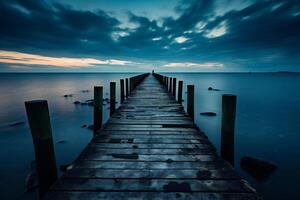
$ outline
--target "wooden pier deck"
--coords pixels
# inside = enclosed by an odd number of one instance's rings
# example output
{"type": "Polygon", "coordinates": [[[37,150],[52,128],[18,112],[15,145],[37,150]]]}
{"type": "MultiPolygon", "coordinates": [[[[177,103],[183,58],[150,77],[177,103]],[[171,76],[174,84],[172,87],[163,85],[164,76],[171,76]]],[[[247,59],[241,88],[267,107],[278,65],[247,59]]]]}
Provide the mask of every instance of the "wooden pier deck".
{"type": "Polygon", "coordinates": [[[208,200],[215,199],[246,200],[258,199],[257,195],[247,182],[241,179],[230,165],[218,156],[215,149],[204,134],[195,126],[192,119],[186,115],[182,107],[158,80],[154,76],[150,75],[139,85],[116,111],[100,132],[98,136],[94,137],[74,163],[73,168],[65,173],[51,188],[45,195],[45,199],[168,199],[195,199],[208,200]]]}

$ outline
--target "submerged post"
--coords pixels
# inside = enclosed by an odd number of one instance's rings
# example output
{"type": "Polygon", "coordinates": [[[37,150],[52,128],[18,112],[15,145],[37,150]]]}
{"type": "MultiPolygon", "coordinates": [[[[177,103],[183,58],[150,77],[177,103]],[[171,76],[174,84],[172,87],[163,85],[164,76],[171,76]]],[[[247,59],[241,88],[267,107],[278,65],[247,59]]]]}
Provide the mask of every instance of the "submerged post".
{"type": "Polygon", "coordinates": [[[116,82],[110,82],[110,116],[112,116],[115,111],[116,103],[116,82]]]}
{"type": "Polygon", "coordinates": [[[187,112],[190,117],[194,120],[194,85],[188,85],[187,88],[187,112]]]}
{"type": "Polygon", "coordinates": [[[120,82],[120,95],[121,105],[123,103],[125,98],[124,89],[124,79],[121,79],[120,82]]]}
{"type": "Polygon", "coordinates": [[[172,92],[174,97],[176,98],[176,78],[173,78],[173,82],[172,86],[173,86],[172,90],[174,90],[172,92]]]}
{"type": "Polygon", "coordinates": [[[94,136],[98,133],[96,132],[101,129],[102,123],[103,104],[103,87],[101,86],[95,86],[94,89],[94,124],[93,128],[94,136]]]}
{"type": "Polygon", "coordinates": [[[234,132],[235,126],[236,110],[236,106],[237,98],[235,95],[225,94],[223,95],[222,96],[222,114],[221,135],[221,156],[226,160],[233,166],[234,166],[234,132]]]}
{"type": "Polygon", "coordinates": [[[183,81],[179,81],[178,84],[178,101],[181,105],[182,103],[182,95],[183,85],[183,81]]]}
{"type": "Polygon", "coordinates": [[[33,140],[35,153],[35,158],[37,166],[38,179],[39,185],[39,196],[43,197],[45,193],[49,190],[50,186],[56,181],[57,177],[57,173],[54,148],[52,136],[52,132],[49,113],[47,100],[36,100],[34,101],[29,101],[25,102],[26,111],[29,124],[33,140]]]}
{"type": "Polygon", "coordinates": [[[127,77],[125,83],[126,81],[126,98],[128,98],[129,94],[129,88],[128,79],[127,77]]]}

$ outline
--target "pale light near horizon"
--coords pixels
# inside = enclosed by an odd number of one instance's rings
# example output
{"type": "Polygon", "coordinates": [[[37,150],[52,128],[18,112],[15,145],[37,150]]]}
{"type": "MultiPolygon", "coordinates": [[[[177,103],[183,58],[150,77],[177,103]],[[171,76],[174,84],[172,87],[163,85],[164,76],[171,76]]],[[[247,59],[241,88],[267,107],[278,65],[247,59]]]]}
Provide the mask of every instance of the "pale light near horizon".
{"type": "Polygon", "coordinates": [[[92,58],[82,58],[60,57],[54,57],[44,56],[26,53],[22,53],[13,51],[8,51],[0,50],[0,63],[14,64],[13,65],[13,66],[20,65],[37,65],[50,66],[66,68],[73,68],[92,67],[98,65],[124,65],[133,64],[131,63],[133,62],[124,60],[112,59],[103,60],[92,58]]]}
{"type": "Polygon", "coordinates": [[[172,63],[168,63],[164,65],[163,66],[163,67],[170,68],[178,68],[183,67],[187,68],[185,67],[192,68],[223,68],[224,66],[224,64],[223,63],[213,62],[198,63],[186,62],[176,62],[172,63]]]}

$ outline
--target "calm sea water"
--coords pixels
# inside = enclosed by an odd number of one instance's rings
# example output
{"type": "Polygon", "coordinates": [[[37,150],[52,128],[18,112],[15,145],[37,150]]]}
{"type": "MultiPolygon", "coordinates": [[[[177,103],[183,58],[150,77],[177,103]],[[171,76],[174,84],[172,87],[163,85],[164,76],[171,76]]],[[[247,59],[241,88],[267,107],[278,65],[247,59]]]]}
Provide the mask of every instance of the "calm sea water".
{"type": "MultiPolygon", "coordinates": [[[[300,177],[300,146],[300,74],[259,74],[219,73],[203,73],[191,74],[177,73],[175,74],[167,74],[184,81],[184,87],[186,91],[186,84],[195,84],[195,112],[196,122],[218,149],[220,145],[220,124],[221,96],[226,93],[238,95],[235,143],[236,150],[235,155],[235,167],[241,176],[249,180],[252,184],[265,199],[300,199],[300,185],[298,181],[300,177]],[[239,167],[240,158],[247,155],[269,161],[277,165],[278,169],[264,181],[257,181],[239,167]],[[199,115],[199,112],[212,111],[217,113],[217,117],[207,117],[199,115]],[[207,91],[210,86],[222,91],[207,91]]],[[[132,74],[114,74],[0,74],[0,189],[0,199],[35,199],[36,193],[23,194],[25,178],[29,171],[30,163],[34,158],[34,154],[31,136],[27,123],[24,101],[35,99],[47,99],[50,111],[56,155],[57,165],[66,164],[73,161],[90,140],[92,135],[91,131],[81,127],[82,124],[92,124],[92,107],[72,104],[75,100],[84,101],[93,98],[92,87],[96,85],[103,85],[105,97],[109,97],[108,90],[110,81],[117,81],[117,92],[119,87],[119,79],[134,75],[132,74]],[[25,121],[24,125],[10,126],[11,123],[25,121]],[[67,98],[61,97],[65,94],[73,94],[73,97],[67,98]],[[88,89],[92,92],[84,93],[80,91],[88,89]],[[65,143],[55,143],[64,139],[65,143]]],[[[105,105],[105,119],[108,118],[108,109],[105,105]]]]}

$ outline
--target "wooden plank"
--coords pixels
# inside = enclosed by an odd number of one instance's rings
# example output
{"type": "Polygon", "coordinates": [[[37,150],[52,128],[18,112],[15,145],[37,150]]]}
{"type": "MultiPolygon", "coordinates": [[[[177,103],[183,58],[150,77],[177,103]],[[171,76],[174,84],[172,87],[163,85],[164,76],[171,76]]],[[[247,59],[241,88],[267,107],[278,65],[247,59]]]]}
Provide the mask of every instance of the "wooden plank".
{"type": "Polygon", "coordinates": [[[198,149],[192,148],[190,149],[186,148],[180,149],[182,148],[170,149],[147,149],[123,148],[108,149],[106,148],[89,147],[84,151],[89,151],[101,153],[101,154],[105,155],[114,153],[115,154],[119,154],[123,153],[128,154],[132,154],[134,153],[148,155],[146,154],[153,155],[166,155],[166,154],[170,155],[174,154],[175,155],[213,155],[217,153],[215,152],[210,149],[198,149]]]}
{"type": "Polygon", "coordinates": [[[165,162],[142,162],[144,161],[139,162],[133,161],[135,162],[129,161],[103,161],[83,160],[76,160],[78,161],[74,164],[73,168],[89,168],[110,169],[139,169],[143,170],[148,169],[165,169],[163,170],[176,169],[180,170],[187,169],[195,169],[200,170],[198,169],[209,170],[214,169],[219,170],[232,169],[229,164],[228,164],[223,161],[203,162],[198,161],[196,162],[173,162],[169,163],[164,161],[165,162]]]}
{"type": "Polygon", "coordinates": [[[241,179],[236,173],[231,170],[200,170],[194,169],[186,170],[141,170],[125,169],[127,170],[119,169],[106,169],[84,168],[77,168],[67,172],[62,178],[100,178],[111,179],[115,178],[124,179],[122,178],[131,179],[189,179],[208,180],[241,179]]]}
{"type": "Polygon", "coordinates": [[[255,194],[245,193],[213,193],[195,192],[191,193],[181,192],[141,192],[97,192],[67,191],[64,192],[60,191],[51,191],[45,199],[47,200],[52,199],[60,200],[71,199],[78,200],[87,199],[91,200],[106,199],[122,200],[127,199],[175,199],[183,200],[185,199],[194,200],[225,200],[223,199],[230,200],[258,200],[258,198],[255,194]]]}
{"type": "Polygon", "coordinates": [[[240,180],[194,180],[196,179],[188,180],[174,179],[170,180],[162,179],[138,179],[140,180],[132,179],[89,179],[75,178],[73,179],[61,179],[61,181],[56,183],[51,189],[54,190],[65,190],[70,191],[74,190],[85,191],[140,191],[149,192],[153,191],[162,192],[172,191],[195,192],[249,192],[243,186],[240,180]]]}

